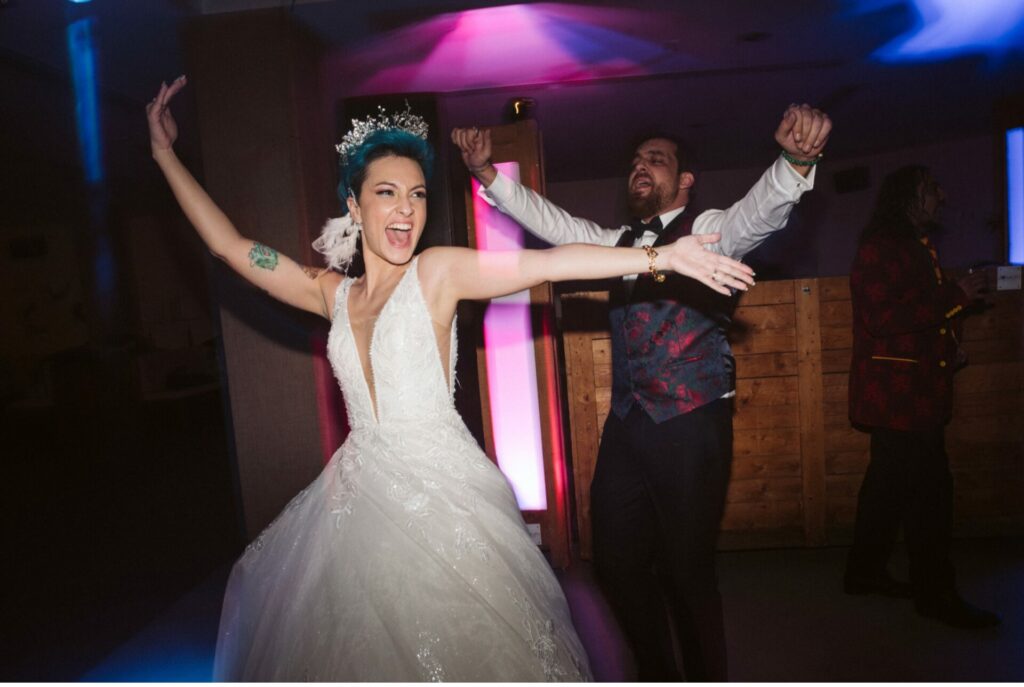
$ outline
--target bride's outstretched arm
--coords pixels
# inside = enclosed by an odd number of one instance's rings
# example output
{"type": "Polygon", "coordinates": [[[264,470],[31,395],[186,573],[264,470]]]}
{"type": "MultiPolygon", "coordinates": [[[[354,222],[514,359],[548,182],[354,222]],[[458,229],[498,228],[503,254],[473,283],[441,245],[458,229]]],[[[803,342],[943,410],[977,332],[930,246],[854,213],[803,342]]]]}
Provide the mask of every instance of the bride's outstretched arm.
{"type": "Polygon", "coordinates": [[[436,275],[443,274],[443,289],[454,299],[488,299],[516,292],[547,281],[606,278],[647,272],[653,267],[658,272],[671,271],[694,278],[714,290],[729,295],[730,288],[744,290],[753,284],[753,272],[747,265],[705,249],[704,244],[717,242],[719,234],[682,237],[673,243],[653,249],[650,253],[642,248],[613,248],[593,245],[571,244],[549,249],[500,252],[475,251],[467,248],[434,248],[424,252],[430,273],[436,275]]]}
{"type": "Polygon", "coordinates": [[[146,107],[153,157],[159,166],[183,211],[212,254],[226,263],[243,277],[275,298],[295,307],[330,318],[324,293],[333,293],[328,282],[334,273],[300,265],[272,248],[242,235],[177,157],[173,149],[178,134],[177,125],[168,107],[172,97],[186,85],[186,79],[183,75],[169,85],[162,84],[159,93],[146,107]]]}

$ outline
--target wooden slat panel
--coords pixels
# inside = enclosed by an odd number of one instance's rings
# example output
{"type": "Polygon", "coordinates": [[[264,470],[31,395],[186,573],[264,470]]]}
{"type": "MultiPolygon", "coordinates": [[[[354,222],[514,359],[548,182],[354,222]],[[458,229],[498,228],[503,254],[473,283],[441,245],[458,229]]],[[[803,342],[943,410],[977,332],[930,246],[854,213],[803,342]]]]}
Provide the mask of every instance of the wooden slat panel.
{"type": "Polygon", "coordinates": [[[775,454],[783,455],[791,454],[800,447],[800,430],[797,428],[767,429],[741,430],[734,430],[734,453],[735,457],[759,455],[763,456],[775,454]]]}
{"type": "Polygon", "coordinates": [[[741,306],[736,309],[734,322],[744,327],[751,327],[757,330],[790,329],[795,326],[795,308],[789,304],[741,306]]]}
{"type": "MultiPolygon", "coordinates": [[[[847,403],[851,332],[847,277],[795,282],[766,282],[742,297],[737,326],[730,334],[737,360],[737,387],[732,474],[721,542],[728,547],[848,543],[856,510],[856,496],[869,460],[870,436],[849,426],[847,403]],[[813,318],[811,300],[817,291],[818,318],[813,318]],[[814,327],[818,328],[818,355],[814,356],[814,327]],[[801,381],[816,374],[817,383],[801,381]]],[[[1016,293],[994,310],[967,320],[962,339],[972,363],[956,376],[954,418],[947,432],[947,444],[956,481],[957,532],[1024,532],[1024,351],[1021,347],[1021,295],[1016,293]]],[[[591,344],[595,378],[610,386],[611,356],[607,332],[593,332],[591,344]]],[[[609,409],[611,388],[595,385],[592,418],[598,431],[609,409]]]]}
{"type": "Polygon", "coordinates": [[[856,499],[863,480],[863,474],[840,474],[826,476],[826,493],[828,498],[856,499]]]}
{"type": "Polygon", "coordinates": [[[593,359],[595,365],[607,367],[609,370],[612,364],[611,341],[605,332],[604,336],[592,339],[593,359]]]}
{"type": "Polygon", "coordinates": [[[843,451],[853,451],[860,450],[869,446],[870,438],[867,433],[859,431],[848,425],[844,427],[838,427],[827,430],[824,434],[824,442],[825,450],[832,452],[843,451]]]}
{"type": "Polygon", "coordinates": [[[866,469],[870,459],[869,443],[870,439],[866,435],[864,448],[857,450],[826,451],[826,475],[851,474],[862,475],[866,469]]]}
{"type": "Polygon", "coordinates": [[[758,333],[757,336],[750,335],[740,339],[730,339],[730,343],[735,354],[749,354],[792,351],[796,350],[796,333],[795,328],[787,329],[770,330],[758,333]]]}
{"type": "Polygon", "coordinates": [[[955,377],[955,391],[959,393],[1007,391],[1020,390],[1022,381],[1022,371],[1024,371],[1024,363],[1018,361],[985,365],[969,365],[957,373],[955,377]]]}
{"type": "Polygon", "coordinates": [[[802,495],[802,481],[799,477],[793,478],[738,479],[734,477],[730,483],[727,495],[727,503],[745,503],[765,501],[783,501],[800,502],[802,495]]]}
{"type": "Polygon", "coordinates": [[[973,365],[1010,362],[1018,358],[1021,344],[1019,339],[1008,336],[1003,338],[987,338],[968,341],[963,344],[963,348],[968,356],[969,363],[973,365]]]}
{"type": "Polygon", "coordinates": [[[799,476],[801,472],[801,463],[799,453],[789,454],[760,455],[758,454],[738,455],[734,457],[731,472],[732,479],[749,479],[759,477],[788,477],[799,476]]]}
{"type": "Polygon", "coordinates": [[[1018,423],[1008,423],[1004,417],[998,416],[958,418],[948,426],[947,436],[955,440],[961,440],[972,443],[990,443],[994,442],[1007,443],[1014,443],[1024,441],[1024,427],[1018,423]]]}
{"type": "Polygon", "coordinates": [[[563,339],[567,368],[566,376],[568,397],[570,409],[570,422],[573,453],[573,463],[577,517],[580,538],[579,543],[580,554],[585,560],[592,557],[590,506],[590,486],[596,464],[600,431],[597,415],[597,398],[594,375],[587,372],[594,369],[592,340],[585,334],[566,334],[563,339]]]}
{"type": "Polygon", "coordinates": [[[740,411],[747,406],[794,405],[799,404],[799,385],[797,377],[766,377],[737,380],[736,387],[736,401],[740,411]]]}
{"type": "Polygon", "coordinates": [[[595,409],[597,426],[602,427],[610,411],[611,399],[611,390],[609,386],[602,388],[595,388],[595,409]]]}
{"type": "Polygon", "coordinates": [[[822,377],[823,393],[823,400],[831,402],[846,402],[848,395],[848,374],[846,372],[825,374],[822,377]]]}
{"type": "Polygon", "coordinates": [[[830,301],[821,303],[820,321],[823,327],[828,326],[837,326],[849,330],[852,319],[852,303],[848,300],[839,300],[837,301],[830,301]]]}
{"type": "Polygon", "coordinates": [[[736,412],[733,419],[734,429],[780,428],[799,427],[799,408],[797,404],[787,405],[747,406],[736,412]]]}
{"type": "Polygon", "coordinates": [[[800,429],[802,462],[804,527],[808,546],[818,546],[824,543],[825,514],[824,457],[825,448],[822,405],[823,395],[821,367],[822,331],[820,324],[820,305],[816,282],[812,280],[798,280],[796,284],[796,313],[799,377],[800,429]]]}
{"type": "Polygon", "coordinates": [[[822,354],[822,370],[824,374],[837,373],[848,374],[851,360],[852,350],[850,347],[833,349],[823,349],[822,354]]]}
{"type": "Polygon", "coordinates": [[[821,326],[821,346],[823,350],[851,349],[853,344],[852,335],[852,331],[849,325],[845,325],[821,326]]]}
{"type": "Polygon", "coordinates": [[[820,301],[825,302],[839,300],[845,300],[849,301],[851,297],[849,289],[849,279],[845,276],[833,277],[820,278],[817,280],[819,287],[820,301]]]}
{"type": "Polygon", "coordinates": [[[785,281],[771,281],[761,282],[740,296],[739,306],[745,306],[767,305],[786,303],[794,303],[793,281],[783,280],[785,281]]]}
{"type": "Polygon", "coordinates": [[[962,419],[979,416],[1019,417],[1021,413],[1020,409],[1024,406],[1024,390],[1020,389],[1004,390],[998,393],[984,392],[962,392],[954,394],[954,403],[953,410],[954,422],[962,419]]]}
{"type": "Polygon", "coordinates": [[[823,403],[823,416],[824,422],[823,426],[826,434],[830,431],[834,430],[847,428],[850,424],[848,403],[845,401],[840,402],[829,402],[823,403]]]}
{"type": "Polygon", "coordinates": [[[961,340],[966,341],[981,339],[993,339],[1012,338],[1019,341],[1021,336],[1020,323],[1021,314],[1019,311],[1020,303],[1018,299],[1008,293],[995,294],[995,304],[983,312],[975,314],[965,320],[961,340]]]}
{"type": "Polygon", "coordinates": [[[957,473],[976,470],[988,472],[1004,468],[1024,475],[1024,455],[1019,444],[1012,442],[1001,443],[997,442],[982,444],[969,440],[965,442],[953,440],[947,442],[947,446],[950,450],[950,460],[953,471],[957,473]]]}
{"type": "Polygon", "coordinates": [[[727,506],[722,523],[722,531],[741,530],[747,531],[770,530],[788,528],[797,528],[801,527],[803,516],[800,502],[791,501],[765,501],[757,503],[734,503],[727,506]]]}
{"type": "Polygon", "coordinates": [[[736,378],[766,377],[775,376],[796,376],[797,370],[796,351],[765,353],[736,356],[736,378]]]}
{"type": "Polygon", "coordinates": [[[826,526],[830,530],[839,526],[849,526],[853,524],[856,518],[857,502],[856,498],[837,496],[829,499],[826,514],[826,526]]]}

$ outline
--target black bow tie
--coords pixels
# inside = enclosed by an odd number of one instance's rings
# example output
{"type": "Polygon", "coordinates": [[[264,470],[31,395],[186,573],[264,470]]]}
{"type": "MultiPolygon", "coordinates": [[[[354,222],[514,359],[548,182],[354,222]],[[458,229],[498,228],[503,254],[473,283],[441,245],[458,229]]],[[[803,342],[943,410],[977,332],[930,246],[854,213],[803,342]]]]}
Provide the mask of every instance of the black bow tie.
{"type": "Polygon", "coordinates": [[[638,218],[633,220],[630,225],[630,229],[632,233],[634,242],[643,236],[644,232],[649,231],[660,236],[663,229],[663,225],[660,216],[655,216],[650,222],[645,224],[638,218]]]}

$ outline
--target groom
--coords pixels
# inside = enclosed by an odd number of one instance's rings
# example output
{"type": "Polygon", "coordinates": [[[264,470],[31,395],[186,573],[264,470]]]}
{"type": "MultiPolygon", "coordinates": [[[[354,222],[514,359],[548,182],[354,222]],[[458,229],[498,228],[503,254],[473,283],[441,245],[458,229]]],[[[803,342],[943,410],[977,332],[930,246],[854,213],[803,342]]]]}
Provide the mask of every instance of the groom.
{"type": "MultiPolygon", "coordinates": [[[[688,680],[723,681],[727,678],[724,628],[715,568],[715,551],[732,461],[733,360],[725,335],[735,300],[714,293],[688,278],[670,275],[661,283],[646,274],[614,283],[609,304],[613,354],[612,408],[604,427],[591,493],[595,570],[632,648],[641,680],[668,681],[681,679],[674,655],[678,648],[688,680]],[[679,645],[673,645],[670,613],[679,645]]],[[[612,230],[573,216],[498,172],[491,163],[490,132],[458,128],[451,133],[467,167],[485,188],[484,197],[533,233],[553,244],[592,243],[613,246],[660,246],[687,234],[721,233],[721,242],[707,246],[737,260],[785,225],[792,207],[814,183],[814,170],[832,128],[828,116],[806,105],[788,107],[774,135],[783,153],[743,198],[726,210],[709,210],[696,216],[687,209],[695,176],[678,140],[662,135],[646,138],[636,147],[626,187],[633,223],[612,230]]]]}

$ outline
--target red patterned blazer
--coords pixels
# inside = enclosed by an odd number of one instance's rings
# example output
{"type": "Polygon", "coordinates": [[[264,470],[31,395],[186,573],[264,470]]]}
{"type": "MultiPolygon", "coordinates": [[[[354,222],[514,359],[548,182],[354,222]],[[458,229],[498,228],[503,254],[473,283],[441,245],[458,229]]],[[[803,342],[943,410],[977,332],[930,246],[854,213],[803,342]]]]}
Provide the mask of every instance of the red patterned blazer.
{"type": "Polygon", "coordinates": [[[939,428],[950,420],[952,407],[953,374],[957,364],[958,346],[954,330],[955,320],[970,303],[966,294],[957,284],[943,277],[935,251],[927,241],[876,237],[865,240],[859,248],[851,268],[850,281],[853,317],[853,348],[849,385],[849,415],[853,424],[904,430],[925,430],[939,428]]]}

